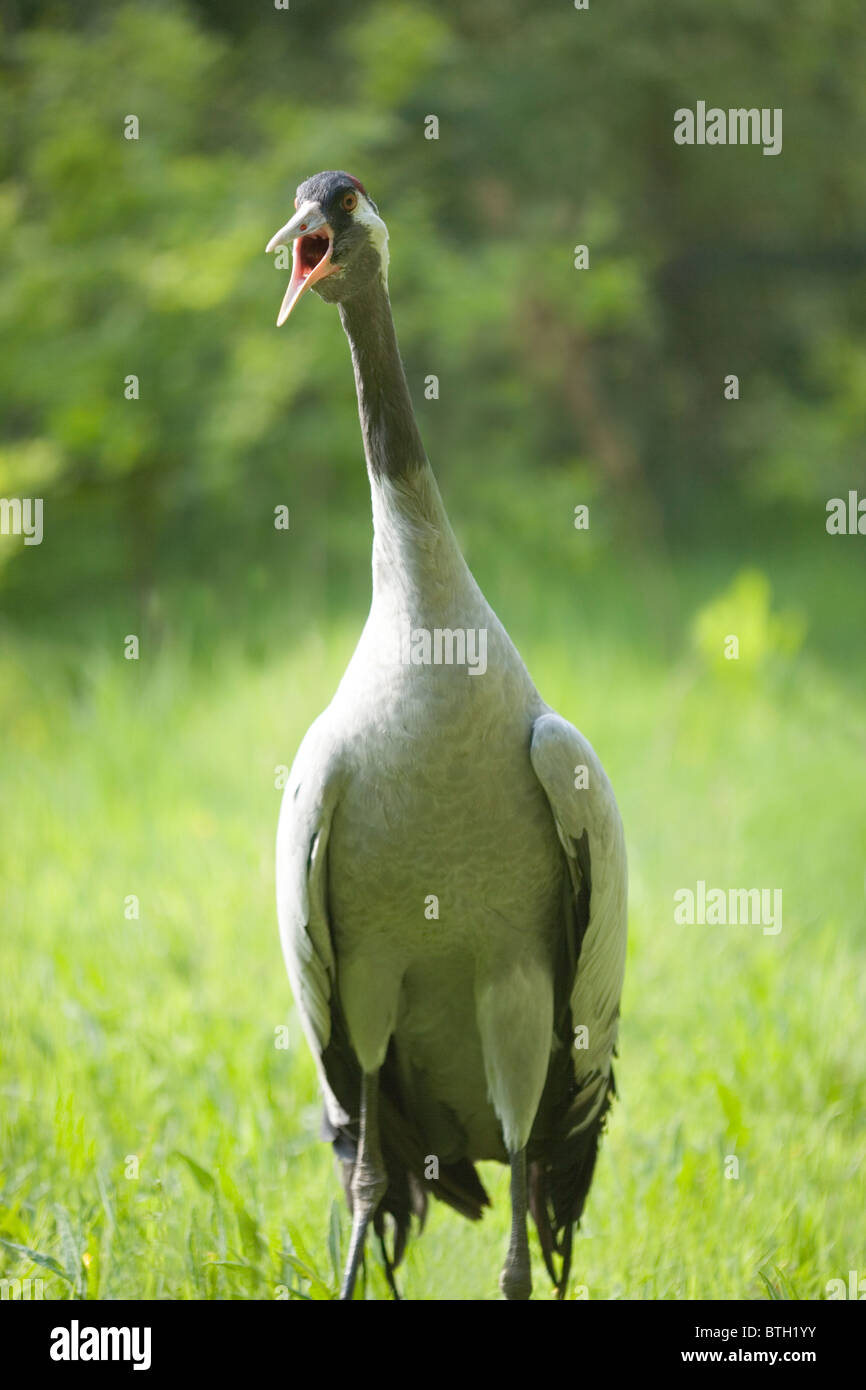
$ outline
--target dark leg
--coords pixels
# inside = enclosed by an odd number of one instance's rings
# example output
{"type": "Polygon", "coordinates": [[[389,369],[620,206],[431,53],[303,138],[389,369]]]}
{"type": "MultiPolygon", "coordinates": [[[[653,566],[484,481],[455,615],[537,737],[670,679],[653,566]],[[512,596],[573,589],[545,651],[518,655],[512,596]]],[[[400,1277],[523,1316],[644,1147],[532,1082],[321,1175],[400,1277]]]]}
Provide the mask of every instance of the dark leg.
{"type": "Polygon", "coordinates": [[[381,1153],[378,1128],[378,1073],[364,1073],[362,1078],[361,1097],[360,1139],[350,1185],[353,1225],[350,1247],[339,1300],[348,1301],[352,1299],[358,1270],[363,1260],[366,1231],[387,1188],[387,1178],[381,1153]]]}
{"type": "Polygon", "coordinates": [[[510,1241],[505,1263],[500,1278],[500,1287],[507,1300],[528,1300],[531,1293],[531,1276],[527,1229],[527,1191],[526,1148],[510,1155],[512,1221],[510,1241]]]}

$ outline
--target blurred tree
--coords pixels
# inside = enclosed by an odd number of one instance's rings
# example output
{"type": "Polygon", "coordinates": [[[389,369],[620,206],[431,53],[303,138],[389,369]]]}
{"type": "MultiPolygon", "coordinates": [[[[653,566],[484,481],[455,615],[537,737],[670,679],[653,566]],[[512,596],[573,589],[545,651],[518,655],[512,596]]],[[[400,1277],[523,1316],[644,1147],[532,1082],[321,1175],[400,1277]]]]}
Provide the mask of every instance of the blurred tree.
{"type": "MultiPolygon", "coordinates": [[[[256,565],[273,506],[306,496],[328,502],[329,521],[352,545],[340,508],[357,508],[364,486],[343,341],[332,316],[308,311],[278,336],[272,324],[285,277],[268,268],[260,249],[289,206],[295,183],[320,167],[348,167],[365,179],[392,229],[395,309],[412,387],[432,456],[450,484],[484,466],[525,493],[542,467],[594,478],[658,537],[717,490],[731,508],[812,507],[849,484],[859,462],[866,383],[863,331],[866,75],[862,26],[854,0],[793,1],[782,11],[768,0],[735,0],[721,13],[696,0],[676,0],[652,14],[636,1],[578,12],[565,3],[530,9],[514,0],[356,5],[293,0],[289,10],[176,0],[69,7],[14,0],[5,7],[0,107],[0,252],[3,256],[0,495],[46,495],[68,541],[27,580],[31,598],[125,579],[149,588],[156,570],[218,574],[256,565]],[[672,113],[695,102],[784,108],[783,154],[767,159],[759,149],[675,146],[672,113]],[[427,374],[440,377],[440,401],[424,401],[427,374]],[[735,372],[742,398],[725,401],[723,379],[735,372]],[[589,247],[589,269],[574,269],[575,245],[589,247]],[[438,117],[439,139],[425,139],[425,117],[438,117]],[[138,139],[124,138],[128,115],[139,118],[138,139]]],[[[24,554],[2,538],[0,581],[11,591],[24,554]]]]}

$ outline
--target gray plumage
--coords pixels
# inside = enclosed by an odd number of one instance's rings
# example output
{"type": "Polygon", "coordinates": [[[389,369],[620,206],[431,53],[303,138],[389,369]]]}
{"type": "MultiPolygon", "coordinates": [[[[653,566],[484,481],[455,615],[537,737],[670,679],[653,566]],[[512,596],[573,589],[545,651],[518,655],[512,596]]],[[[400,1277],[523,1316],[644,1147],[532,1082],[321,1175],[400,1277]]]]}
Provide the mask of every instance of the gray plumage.
{"type": "Polygon", "coordinates": [[[322,297],[337,302],[352,351],[373,505],[373,596],[369,618],[335,697],[302,741],[284,794],[277,839],[278,918],[286,964],[324,1094],[327,1133],[344,1162],[355,1227],[343,1297],[351,1297],[368,1222],[384,1237],[386,1213],[394,1219],[394,1242],[385,1259],[391,1287],[413,1213],[422,1217],[428,1191],[475,1219],[487,1201],[473,1164],[485,1158],[512,1164],[512,1237],[501,1284],[508,1298],[530,1295],[524,1207],[528,1196],[548,1270],[562,1295],[569,1272],[573,1226],[582,1212],[610,1094],[626,942],[626,866],[622,826],[609,781],[588,741],[543,702],[514,646],[474,581],[456,542],[417,431],[393,330],[386,285],[387,233],[358,182],[335,171],[299,187],[296,215],[270,244],[293,240],[297,266],[312,256],[298,225],[320,215],[332,266],[315,285],[322,297]],[[486,667],[406,662],[408,634],[438,630],[486,633],[486,667]],[[587,1027],[586,1047],[574,1046],[577,1026],[587,1027]]]}

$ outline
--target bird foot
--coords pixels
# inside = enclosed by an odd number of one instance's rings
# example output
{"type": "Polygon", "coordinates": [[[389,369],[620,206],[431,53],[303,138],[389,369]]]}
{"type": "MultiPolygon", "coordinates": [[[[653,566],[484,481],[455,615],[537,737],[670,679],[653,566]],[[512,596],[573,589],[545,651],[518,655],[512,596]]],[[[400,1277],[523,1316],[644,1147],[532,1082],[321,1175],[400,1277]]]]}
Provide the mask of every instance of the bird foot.
{"type": "Polygon", "coordinates": [[[499,1282],[501,1291],[507,1301],[529,1300],[532,1290],[531,1274],[528,1265],[507,1261],[501,1273],[499,1282]]]}

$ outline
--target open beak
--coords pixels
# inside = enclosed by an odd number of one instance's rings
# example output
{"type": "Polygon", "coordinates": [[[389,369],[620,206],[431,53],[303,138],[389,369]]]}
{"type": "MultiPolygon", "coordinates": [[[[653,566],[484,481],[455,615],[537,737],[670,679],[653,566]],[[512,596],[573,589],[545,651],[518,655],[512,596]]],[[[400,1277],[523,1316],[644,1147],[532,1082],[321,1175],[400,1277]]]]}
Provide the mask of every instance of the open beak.
{"type": "Polygon", "coordinates": [[[285,322],[301,295],[315,283],[340,269],[331,261],[333,250],[333,231],[325,219],[318,203],[310,201],[304,204],[295,214],[271,239],[266,248],[268,254],[281,245],[292,243],[293,254],[292,273],[277,319],[278,328],[285,322]]]}

